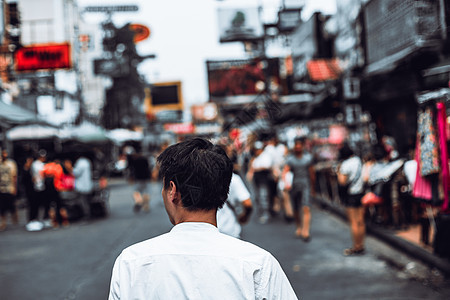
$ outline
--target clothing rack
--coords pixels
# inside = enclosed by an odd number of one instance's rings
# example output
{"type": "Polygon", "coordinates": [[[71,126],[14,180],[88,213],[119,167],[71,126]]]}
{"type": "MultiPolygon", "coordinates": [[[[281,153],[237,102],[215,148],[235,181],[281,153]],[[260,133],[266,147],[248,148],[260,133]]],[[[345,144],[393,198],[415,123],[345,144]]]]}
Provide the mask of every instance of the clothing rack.
{"type": "Polygon", "coordinates": [[[441,88],[441,89],[430,91],[424,91],[416,94],[416,100],[418,104],[422,107],[427,105],[431,103],[439,102],[443,102],[445,99],[445,102],[450,102],[450,88],[441,88]]]}
{"type": "MultiPolygon", "coordinates": [[[[423,112],[428,109],[432,110],[434,116],[440,109],[441,119],[441,127],[442,125],[442,113],[445,113],[444,118],[449,115],[448,110],[450,102],[450,88],[443,88],[430,91],[424,91],[416,94],[416,99],[419,106],[419,111],[423,112]],[[444,107],[447,111],[441,111],[444,107]]],[[[446,165],[445,170],[446,177],[442,183],[445,185],[444,190],[444,203],[442,207],[443,211],[447,212],[450,211],[448,201],[449,186],[446,182],[448,177],[448,154],[442,154],[442,151],[439,157],[441,160],[446,158],[447,162],[441,162],[441,166],[446,165]]],[[[437,135],[438,143],[442,144],[443,140],[439,141],[439,138],[444,138],[447,140],[443,143],[448,143],[448,137],[445,138],[445,129],[444,130],[444,137],[437,135]]],[[[446,145],[442,148],[447,149],[445,152],[449,153],[446,145]]],[[[430,215],[430,211],[428,209],[426,214],[430,215]]],[[[447,123],[445,120],[443,122],[447,123]]],[[[431,223],[434,225],[434,222],[431,223]]]]}

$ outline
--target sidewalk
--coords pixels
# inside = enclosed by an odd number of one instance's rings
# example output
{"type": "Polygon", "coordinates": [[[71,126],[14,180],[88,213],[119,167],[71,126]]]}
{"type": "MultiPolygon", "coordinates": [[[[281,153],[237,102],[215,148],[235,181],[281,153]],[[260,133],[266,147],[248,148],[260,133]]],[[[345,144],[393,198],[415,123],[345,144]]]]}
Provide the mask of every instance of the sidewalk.
{"type": "MultiPolygon", "coordinates": [[[[414,225],[405,230],[397,231],[373,224],[369,223],[366,226],[367,233],[371,234],[408,255],[423,262],[427,265],[435,268],[445,274],[445,276],[450,277],[450,260],[445,259],[433,254],[433,250],[431,246],[423,245],[420,241],[420,230],[419,225],[414,225]]],[[[334,213],[346,220],[346,215],[345,210],[342,206],[334,204],[321,198],[315,198],[316,203],[334,213]]],[[[392,263],[395,263],[394,258],[392,258],[392,263]]]]}

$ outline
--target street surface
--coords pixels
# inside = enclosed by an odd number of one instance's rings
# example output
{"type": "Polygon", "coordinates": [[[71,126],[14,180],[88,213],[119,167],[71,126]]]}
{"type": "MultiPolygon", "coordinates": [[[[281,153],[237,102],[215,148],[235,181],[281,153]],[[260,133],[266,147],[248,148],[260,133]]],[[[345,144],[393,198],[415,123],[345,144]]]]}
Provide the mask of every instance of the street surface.
{"type": "MultiPolygon", "coordinates": [[[[172,226],[165,213],[158,184],[152,184],[151,212],[135,214],[132,210],[132,190],[128,185],[111,185],[110,214],[107,218],[85,222],[74,222],[70,227],[55,230],[50,228],[40,232],[27,232],[24,228],[25,221],[23,212],[20,226],[9,225],[8,229],[0,234],[0,299],[25,300],[30,299],[48,300],[58,299],[107,299],[110,277],[114,260],[123,248],[137,242],[153,237],[170,230],[172,226]]],[[[347,224],[341,219],[314,206],[312,213],[312,239],[308,244],[294,237],[294,225],[285,223],[282,218],[277,218],[265,225],[257,224],[255,215],[244,228],[243,238],[268,250],[277,258],[285,271],[299,299],[450,299],[450,285],[438,272],[432,270],[396,251],[378,240],[369,237],[366,244],[368,250],[366,255],[357,257],[343,257],[342,250],[350,245],[350,236],[347,224]]]]}

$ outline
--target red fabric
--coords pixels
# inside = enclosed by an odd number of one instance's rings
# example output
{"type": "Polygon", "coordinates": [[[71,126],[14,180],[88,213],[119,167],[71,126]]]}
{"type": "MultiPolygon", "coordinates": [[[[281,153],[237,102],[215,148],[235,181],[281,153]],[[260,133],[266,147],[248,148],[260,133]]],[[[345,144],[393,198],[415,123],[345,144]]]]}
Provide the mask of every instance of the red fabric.
{"type": "Polygon", "coordinates": [[[372,192],[368,192],[362,197],[361,201],[362,205],[367,206],[383,204],[383,198],[379,196],[372,192]]]}
{"type": "Polygon", "coordinates": [[[416,151],[415,155],[415,159],[417,163],[417,168],[415,182],[413,187],[412,196],[419,199],[430,200],[432,199],[432,191],[431,182],[425,178],[421,176],[420,165],[420,149],[419,140],[417,139],[416,151]]]}
{"type": "Polygon", "coordinates": [[[74,189],[75,183],[75,177],[70,175],[63,174],[60,179],[60,189],[63,191],[70,191],[74,189]]]}
{"type": "Polygon", "coordinates": [[[61,183],[61,179],[64,174],[62,166],[60,164],[53,162],[52,162],[45,164],[45,165],[42,171],[44,177],[53,177],[54,186],[57,191],[62,191],[63,189],[61,183]]]}
{"type": "Polygon", "coordinates": [[[450,180],[448,161],[447,143],[446,130],[446,108],[444,103],[437,103],[437,111],[438,131],[441,161],[441,169],[442,181],[444,193],[444,200],[442,208],[443,212],[449,212],[449,197],[448,195],[450,180]]]}

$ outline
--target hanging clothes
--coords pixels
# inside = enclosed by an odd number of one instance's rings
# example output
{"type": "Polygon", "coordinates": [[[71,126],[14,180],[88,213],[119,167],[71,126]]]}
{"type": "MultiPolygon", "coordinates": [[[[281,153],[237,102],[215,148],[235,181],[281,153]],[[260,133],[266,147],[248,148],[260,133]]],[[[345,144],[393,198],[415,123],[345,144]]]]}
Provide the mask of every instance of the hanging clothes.
{"type": "Polygon", "coordinates": [[[438,131],[440,150],[441,166],[441,170],[442,185],[444,193],[444,199],[442,207],[443,212],[449,212],[449,194],[448,196],[450,182],[450,178],[448,160],[448,155],[446,129],[447,122],[446,117],[446,108],[444,103],[437,103],[437,117],[438,131]]]}
{"type": "Polygon", "coordinates": [[[434,115],[432,107],[428,106],[423,110],[419,111],[418,118],[418,138],[420,149],[420,170],[422,176],[426,176],[440,172],[439,155],[439,148],[435,125],[434,124],[434,115]]]}
{"type": "Polygon", "coordinates": [[[418,138],[416,143],[415,158],[417,165],[415,181],[413,186],[412,195],[415,198],[419,199],[428,200],[428,201],[432,200],[432,186],[430,181],[422,176],[421,173],[420,145],[419,138],[418,138]]]}

